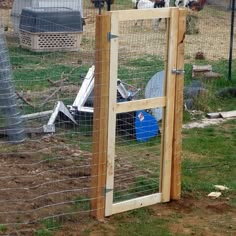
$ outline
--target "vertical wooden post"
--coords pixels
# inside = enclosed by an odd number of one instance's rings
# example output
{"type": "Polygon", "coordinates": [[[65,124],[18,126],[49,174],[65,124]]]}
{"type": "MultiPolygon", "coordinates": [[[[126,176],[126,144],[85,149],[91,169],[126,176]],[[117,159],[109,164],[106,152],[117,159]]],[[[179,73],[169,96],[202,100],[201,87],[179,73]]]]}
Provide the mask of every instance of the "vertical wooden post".
{"type": "Polygon", "coordinates": [[[161,179],[160,190],[162,194],[162,202],[168,202],[170,199],[171,177],[172,156],[173,140],[174,116],[173,112],[175,103],[175,88],[176,74],[172,73],[172,69],[176,69],[177,45],[178,29],[178,25],[179,9],[175,8],[171,8],[171,16],[168,29],[169,31],[168,35],[169,35],[167,56],[168,54],[167,63],[166,84],[165,88],[166,92],[167,102],[165,110],[164,123],[164,128],[162,149],[162,169],[161,173],[162,173],[161,179]]]}
{"type": "MultiPolygon", "coordinates": [[[[174,126],[173,149],[172,161],[171,182],[171,200],[176,200],[180,199],[181,195],[181,163],[182,141],[182,136],[181,132],[182,130],[183,108],[183,96],[184,78],[184,74],[177,74],[176,77],[175,98],[174,121],[174,126]]],[[[186,28],[186,10],[180,8],[179,14],[178,37],[177,60],[176,65],[177,63],[177,69],[184,70],[184,44],[186,28]]]]}
{"type": "Polygon", "coordinates": [[[107,159],[107,141],[108,127],[109,95],[110,61],[110,43],[108,39],[108,34],[111,30],[110,19],[110,15],[99,15],[96,17],[95,56],[95,71],[94,94],[94,102],[93,125],[93,151],[92,160],[91,183],[91,213],[96,219],[100,220],[104,218],[105,214],[105,195],[107,159]]]}
{"type": "Polygon", "coordinates": [[[107,174],[106,189],[109,190],[106,194],[106,203],[105,216],[109,216],[113,214],[113,206],[114,184],[115,158],[115,153],[116,131],[116,116],[117,94],[117,89],[118,67],[118,62],[119,28],[119,13],[118,11],[112,12],[111,17],[111,34],[115,36],[111,40],[110,51],[110,55],[113,55],[110,59],[110,76],[109,107],[108,140],[107,163],[107,174]]]}

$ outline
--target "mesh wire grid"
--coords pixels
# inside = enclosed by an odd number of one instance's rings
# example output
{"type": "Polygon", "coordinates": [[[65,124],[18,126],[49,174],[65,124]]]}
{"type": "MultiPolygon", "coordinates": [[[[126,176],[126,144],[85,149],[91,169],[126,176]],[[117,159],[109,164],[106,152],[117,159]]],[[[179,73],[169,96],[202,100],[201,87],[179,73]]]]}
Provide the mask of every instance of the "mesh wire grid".
{"type": "MultiPolygon", "coordinates": [[[[61,100],[66,105],[72,104],[80,88],[89,69],[94,63],[95,31],[95,17],[99,12],[89,0],[83,2],[83,15],[86,25],[83,26],[82,40],[78,50],[73,52],[66,51],[40,52],[34,52],[20,47],[19,35],[14,31],[15,21],[10,17],[11,9],[5,7],[0,9],[2,24],[5,28],[12,71],[12,76],[18,107],[22,115],[38,113],[48,111],[33,119],[24,118],[24,127],[27,137],[26,141],[17,145],[10,144],[7,139],[5,123],[1,124],[1,135],[0,146],[1,152],[0,183],[0,224],[6,227],[4,231],[6,235],[18,232],[25,232],[29,234],[35,231],[33,224],[38,228],[45,227],[51,229],[61,227],[66,222],[82,223],[88,219],[83,215],[88,215],[90,209],[92,142],[92,127],[93,121],[90,113],[78,113],[76,119],[77,125],[61,115],[60,119],[56,119],[56,131],[53,135],[43,133],[43,127],[47,122],[56,102],[61,100]]],[[[157,192],[159,187],[160,163],[162,125],[159,121],[160,134],[145,142],[139,142],[134,135],[135,126],[133,120],[140,113],[123,116],[118,115],[117,122],[114,202],[117,202],[157,192]]],[[[152,30],[155,22],[151,21],[130,21],[120,25],[119,66],[118,77],[130,92],[140,88],[134,99],[141,99],[145,97],[145,88],[149,80],[156,72],[164,70],[164,56],[166,43],[165,28],[165,20],[161,21],[158,31],[152,30]]],[[[227,69],[228,58],[230,27],[230,12],[213,5],[205,5],[204,9],[197,13],[191,13],[193,17],[190,29],[194,31],[186,34],[185,62],[195,62],[195,56],[197,52],[203,52],[208,61],[224,61],[227,69]]],[[[132,9],[132,2],[117,0],[112,6],[112,10],[132,9]]],[[[54,7],[59,7],[58,1],[53,1],[54,7]]],[[[101,11],[106,12],[106,5],[101,11]]],[[[232,55],[235,57],[235,46],[232,55]]],[[[222,70],[221,66],[215,69],[222,70]]],[[[191,67],[185,69],[190,71],[191,67]]]]}

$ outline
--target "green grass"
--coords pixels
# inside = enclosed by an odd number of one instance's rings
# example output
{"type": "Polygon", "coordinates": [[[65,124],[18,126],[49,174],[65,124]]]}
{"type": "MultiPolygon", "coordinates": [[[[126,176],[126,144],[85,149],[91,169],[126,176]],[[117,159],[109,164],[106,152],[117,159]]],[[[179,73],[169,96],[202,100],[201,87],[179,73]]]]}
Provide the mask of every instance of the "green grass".
{"type": "Polygon", "coordinates": [[[157,175],[156,178],[149,178],[141,176],[136,178],[133,190],[133,192],[137,192],[135,193],[137,194],[141,193],[146,195],[154,193],[156,193],[159,186],[158,179],[157,175]]]}
{"type": "Polygon", "coordinates": [[[140,176],[135,178],[134,183],[127,191],[115,191],[114,194],[114,201],[117,202],[124,201],[129,199],[133,199],[138,197],[155,193],[157,193],[159,185],[158,180],[158,176],[154,174],[152,176],[146,177],[140,176]]]}
{"type": "MultiPolygon", "coordinates": [[[[224,88],[232,87],[236,87],[236,60],[233,60],[232,67],[232,81],[228,80],[228,60],[209,61],[203,60],[198,60],[191,63],[185,63],[185,85],[190,85],[192,81],[192,64],[202,65],[206,65],[208,64],[212,65],[213,71],[222,74],[221,78],[209,81],[203,81],[208,92],[205,96],[197,100],[196,109],[201,110],[205,112],[216,112],[220,110],[226,111],[235,109],[236,99],[235,97],[222,98],[217,96],[217,92],[218,92],[224,88]]],[[[184,115],[185,121],[189,121],[187,115],[184,115]]]]}
{"type": "Polygon", "coordinates": [[[128,60],[126,62],[119,66],[118,73],[118,78],[126,82],[136,86],[140,88],[143,88],[144,86],[155,73],[164,69],[164,64],[163,60],[156,56],[148,55],[146,55],[140,58],[128,60]]]}
{"type": "Polygon", "coordinates": [[[49,219],[45,219],[41,221],[41,223],[44,227],[44,228],[48,230],[53,230],[51,231],[58,229],[61,225],[61,223],[55,218],[47,218],[49,219]]]}
{"type": "Polygon", "coordinates": [[[7,231],[7,227],[5,225],[1,225],[0,223],[0,233],[5,233],[7,231]]]}
{"type": "MultiPolygon", "coordinates": [[[[10,52],[14,78],[16,89],[19,91],[41,92],[51,87],[52,87],[48,80],[49,79],[56,81],[69,76],[69,83],[79,85],[83,82],[81,78],[87,73],[89,66],[85,65],[73,65],[69,63],[65,63],[66,59],[71,57],[70,53],[64,53],[60,52],[54,53],[37,53],[15,47],[11,47],[10,52]]],[[[190,84],[192,80],[191,77],[192,64],[197,64],[201,65],[208,64],[212,64],[213,71],[223,74],[220,79],[205,83],[206,87],[209,91],[208,94],[195,102],[196,108],[205,112],[213,112],[219,110],[232,110],[235,108],[236,98],[220,98],[216,96],[216,92],[225,87],[236,87],[236,60],[233,61],[232,81],[227,80],[228,70],[228,64],[227,60],[210,61],[204,60],[199,60],[185,64],[185,85],[190,84]]],[[[140,97],[143,97],[142,92],[143,92],[148,81],[156,72],[164,69],[164,60],[157,56],[147,54],[138,58],[128,59],[118,66],[118,78],[141,89],[140,97]]],[[[68,96],[59,93],[64,99],[67,104],[71,103],[73,99],[69,99],[68,96]]],[[[188,114],[184,113],[184,120],[187,121],[191,119],[188,114]]],[[[123,0],[118,4],[123,4],[123,0]]],[[[26,105],[26,109],[31,110],[26,105]]],[[[53,104],[49,104],[50,108],[53,104]]]]}
{"type": "Polygon", "coordinates": [[[218,157],[226,156],[226,157],[235,155],[235,147],[236,143],[235,138],[235,129],[234,127],[236,123],[235,120],[233,120],[228,122],[228,124],[230,128],[225,130],[222,130],[220,126],[215,127],[215,126],[204,128],[205,129],[200,128],[196,128],[184,131],[184,135],[189,134],[186,136],[188,137],[183,139],[183,149],[187,151],[196,153],[201,155],[208,156],[212,156],[214,159],[218,157]]]}
{"type": "MultiPolygon", "coordinates": [[[[192,80],[192,64],[203,65],[209,64],[213,66],[213,71],[222,74],[221,78],[209,81],[203,81],[208,92],[204,97],[198,98],[195,102],[195,109],[201,110],[205,112],[212,112],[220,110],[231,110],[235,109],[236,99],[231,97],[225,98],[217,97],[217,92],[223,88],[232,87],[236,87],[236,60],[233,60],[232,71],[232,81],[228,80],[228,60],[223,60],[214,61],[200,60],[185,64],[185,86],[191,84],[192,80]]],[[[156,56],[149,55],[145,55],[141,57],[134,59],[130,59],[119,65],[118,74],[118,78],[126,82],[144,90],[146,85],[149,80],[156,72],[164,69],[164,61],[160,58],[156,56]]],[[[186,113],[184,116],[184,120],[187,121],[189,120],[186,113]]]]}
{"type": "Polygon", "coordinates": [[[69,82],[77,84],[81,84],[82,82],[81,76],[84,76],[88,70],[88,66],[82,65],[78,65],[74,66],[68,63],[64,63],[67,57],[70,57],[70,54],[65,52],[41,53],[35,53],[28,50],[18,48],[14,47],[10,47],[10,59],[13,69],[13,76],[15,81],[16,89],[25,91],[29,90],[34,91],[42,91],[50,86],[48,79],[55,80],[53,81],[60,80],[62,76],[65,77],[69,76],[69,82]]]}
{"type": "Polygon", "coordinates": [[[228,186],[234,193],[236,190],[236,183],[233,177],[236,171],[235,156],[236,151],[235,126],[236,122],[234,119],[223,124],[202,129],[197,128],[189,130],[184,130],[183,135],[184,135],[183,144],[183,153],[184,157],[182,165],[182,176],[183,182],[182,184],[183,192],[202,192],[204,195],[210,191],[214,190],[213,185],[219,184],[228,186]]]}
{"type": "MultiPolygon", "coordinates": [[[[80,150],[84,151],[88,151],[91,152],[92,150],[92,137],[91,135],[87,136],[86,133],[79,133],[74,130],[73,132],[69,131],[66,133],[65,134],[65,140],[66,142],[76,146],[79,145],[80,150]]],[[[90,135],[90,132],[89,133],[90,135]]]]}
{"type": "Polygon", "coordinates": [[[32,68],[29,64],[29,67],[20,69],[13,72],[14,80],[15,80],[16,88],[19,90],[28,91],[26,90],[38,91],[42,91],[49,87],[51,85],[49,84],[48,79],[53,80],[51,81],[56,81],[61,79],[62,73],[64,78],[68,75],[69,75],[69,80],[69,81],[74,83],[77,84],[82,84],[82,80],[79,76],[84,75],[87,70],[87,67],[82,66],[75,69],[71,75],[68,74],[75,68],[72,66],[65,65],[61,65],[55,64],[57,65],[44,65],[39,68],[38,67],[34,68],[32,68]]]}
{"type": "Polygon", "coordinates": [[[174,234],[171,234],[167,227],[168,220],[155,217],[152,216],[153,212],[148,208],[142,208],[137,210],[136,210],[122,214],[122,216],[117,216],[116,218],[118,222],[116,223],[118,224],[116,232],[117,232],[116,236],[148,236],[170,236],[174,234]]]}
{"type": "Polygon", "coordinates": [[[148,217],[148,220],[144,220],[141,222],[136,222],[122,223],[122,227],[118,227],[118,231],[117,236],[141,236],[139,235],[146,236],[158,236],[156,235],[165,236],[169,236],[174,235],[170,233],[165,224],[166,221],[161,219],[150,219],[150,217],[148,217]]]}
{"type": "MultiPolygon", "coordinates": [[[[212,126],[202,129],[197,129],[183,130],[183,150],[182,173],[182,197],[191,196],[197,202],[205,201],[207,194],[215,190],[214,185],[224,185],[230,188],[230,190],[222,192],[221,200],[218,202],[226,202],[232,207],[236,207],[236,183],[234,178],[236,171],[235,157],[236,149],[236,120],[231,120],[216,126],[212,126]]],[[[145,235],[150,236],[155,235],[189,235],[187,234],[172,234],[168,227],[172,224],[177,225],[181,218],[184,216],[181,210],[178,208],[167,216],[157,217],[156,212],[151,208],[143,208],[114,216],[112,223],[115,228],[116,236],[132,236],[145,235]]],[[[142,190],[149,190],[152,183],[151,179],[137,178],[135,186],[142,190]]],[[[192,233],[198,235],[202,234],[204,230],[202,225],[191,224],[182,222],[183,226],[190,229],[192,233]]],[[[231,225],[233,221],[227,218],[227,211],[224,219],[226,225],[231,225]]],[[[195,209],[193,205],[193,208],[189,214],[191,218],[193,214],[197,215],[198,208],[195,209]]],[[[211,226],[215,229],[219,226],[213,222],[211,226]]],[[[128,200],[120,195],[116,195],[121,200],[128,200]]],[[[136,197],[135,193],[129,193],[136,197]]],[[[183,207],[187,207],[185,205],[183,202],[183,207]]]]}
{"type": "Polygon", "coordinates": [[[215,61],[203,60],[199,60],[193,61],[190,63],[185,63],[185,84],[189,84],[192,80],[192,66],[193,64],[198,65],[212,65],[212,69],[213,71],[221,74],[221,79],[218,79],[210,81],[207,83],[214,85],[215,88],[219,89],[223,87],[235,86],[236,84],[236,71],[235,67],[236,63],[236,59],[233,60],[232,65],[232,81],[228,80],[228,61],[223,59],[221,60],[215,61]]]}
{"type": "Polygon", "coordinates": [[[53,236],[55,231],[59,229],[61,227],[61,223],[55,218],[47,218],[49,219],[45,219],[40,222],[42,226],[42,227],[36,230],[35,235],[36,236],[53,236]]]}
{"type": "MultiPolygon", "coordinates": [[[[115,5],[117,5],[119,10],[123,10],[122,9],[126,10],[132,8],[133,5],[131,1],[123,0],[115,0],[115,5]]],[[[113,9],[114,9],[114,7],[110,7],[113,9]]]]}
{"type": "Polygon", "coordinates": [[[88,197],[78,196],[76,197],[75,197],[73,205],[73,209],[76,210],[80,210],[78,209],[85,211],[89,211],[90,209],[90,199],[88,197]]]}
{"type": "Polygon", "coordinates": [[[35,236],[51,236],[54,234],[52,232],[47,229],[40,229],[35,232],[35,236]]]}

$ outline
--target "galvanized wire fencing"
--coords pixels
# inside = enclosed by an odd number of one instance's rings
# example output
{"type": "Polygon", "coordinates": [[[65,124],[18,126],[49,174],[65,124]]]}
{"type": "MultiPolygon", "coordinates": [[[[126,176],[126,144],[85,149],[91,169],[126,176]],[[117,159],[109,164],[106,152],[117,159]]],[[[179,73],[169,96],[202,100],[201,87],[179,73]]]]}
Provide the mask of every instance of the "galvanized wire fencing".
{"type": "Polygon", "coordinates": [[[191,13],[187,19],[187,24],[186,53],[186,60],[195,59],[197,52],[203,52],[206,60],[211,60],[228,59],[229,48],[230,26],[230,12],[225,10],[221,8],[218,8],[212,5],[206,5],[202,11],[194,13],[189,12],[191,13]]]}
{"type": "MultiPolygon", "coordinates": [[[[8,235],[20,234],[33,235],[39,230],[48,231],[62,226],[64,221],[71,222],[75,221],[79,224],[84,222],[90,210],[91,171],[92,127],[92,115],[78,111],[79,104],[73,104],[88,71],[94,62],[94,34],[95,26],[87,32],[83,32],[83,39],[81,39],[83,24],[82,19],[83,10],[79,4],[72,3],[72,7],[77,8],[68,12],[67,8],[69,3],[64,0],[64,6],[54,1],[51,5],[41,9],[30,8],[18,15],[12,13],[11,25],[5,28],[12,69],[14,88],[11,92],[17,100],[17,108],[21,111],[20,118],[24,120],[24,130],[27,136],[26,140],[20,144],[14,146],[8,142],[10,135],[6,132],[7,128],[6,122],[1,123],[1,170],[0,199],[1,203],[0,212],[1,233],[8,235]],[[61,23],[59,18],[64,19],[61,23]]],[[[1,101],[6,101],[6,93],[2,90],[4,81],[7,77],[2,72],[1,89],[1,101]]],[[[4,118],[8,122],[10,109],[8,104],[4,102],[4,118]]],[[[18,6],[13,10],[18,11],[24,6],[18,6]]],[[[2,48],[1,43],[1,53],[5,53],[2,48]]],[[[3,111],[1,106],[1,117],[3,111]]],[[[84,97],[84,102],[88,102],[84,97]]]]}
{"type": "Polygon", "coordinates": [[[23,142],[25,138],[24,131],[22,123],[23,122],[17,104],[16,100],[16,96],[14,88],[12,75],[12,71],[9,59],[9,54],[7,49],[7,45],[3,31],[1,29],[0,36],[0,67],[1,65],[0,74],[1,87],[0,94],[1,94],[0,99],[0,104],[1,114],[0,123],[2,128],[4,128],[2,135],[8,136],[8,141],[12,143],[16,143],[23,142]]]}
{"type": "MultiPolygon", "coordinates": [[[[156,193],[159,189],[159,184],[161,155],[161,122],[158,127],[154,127],[158,125],[155,120],[160,121],[162,118],[162,108],[149,108],[149,113],[145,110],[139,110],[126,113],[117,114],[117,119],[118,125],[117,129],[115,171],[114,196],[114,202],[130,199],[139,196],[144,196],[152,193],[156,193]],[[148,120],[149,124],[144,125],[141,131],[139,124],[142,126],[142,122],[148,120]],[[148,115],[156,112],[156,118],[152,122],[153,117],[148,115]]],[[[153,20],[137,20],[120,22],[119,46],[118,53],[118,78],[128,86],[131,91],[130,100],[136,100],[154,97],[160,97],[165,96],[164,87],[164,58],[166,47],[165,19],[161,22],[158,34],[153,29],[153,20]],[[154,82],[159,79],[159,83],[154,82]]]]}
{"type": "MultiPolygon", "coordinates": [[[[60,227],[69,222],[79,224],[87,220],[86,215],[91,212],[90,202],[93,190],[91,184],[96,174],[90,174],[94,164],[92,160],[93,145],[99,141],[99,137],[93,139],[93,108],[97,95],[93,93],[93,87],[95,56],[95,18],[99,11],[89,0],[81,2],[77,1],[61,1],[57,0],[43,7],[49,8],[73,8],[73,14],[65,14],[64,17],[79,17],[72,21],[70,25],[65,26],[65,21],[49,24],[49,32],[36,32],[41,25],[34,27],[33,33],[27,28],[20,27],[21,14],[19,5],[12,13],[12,18],[8,18],[9,9],[1,12],[7,40],[18,107],[21,111],[20,118],[24,120],[24,128],[27,138],[22,144],[12,145],[8,142],[10,136],[6,132],[8,126],[5,121],[1,123],[0,158],[1,165],[0,170],[0,223],[5,234],[23,233],[31,235],[39,229],[49,230],[60,227]],[[32,41],[39,36],[43,39],[42,43],[33,44],[32,41]],[[54,44],[56,40],[59,42],[56,49],[54,44]]],[[[133,198],[155,193],[160,188],[161,142],[163,125],[162,120],[163,110],[152,108],[144,111],[140,110],[117,114],[114,198],[115,203],[133,198]],[[137,124],[150,115],[152,122],[149,128],[141,129],[137,124]]],[[[158,30],[153,29],[157,21],[149,20],[123,22],[120,26],[118,72],[118,84],[117,101],[124,102],[160,96],[164,96],[163,83],[165,63],[165,50],[167,42],[165,19],[160,22],[158,30]]],[[[186,36],[185,60],[188,64],[186,76],[190,76],[192,68],[188,65],[196,62],[195,57],[198,52],[210,61],[223,60],[226,67],[228,58],[230,17],[229,12],[211,5],[206,5],[202,11],[193,14],[188,26],[191,32],[186,36]]],[[[123,10],[133,8],[132,2],[118,0],[111,6],[112,10],[123,10]]],[[[27,23],[40,16],[41,11],[27,10],[24,14],[27,23]]],[[[1,86],[0,102],[6,98],[1,86]]],[[[4,112],[4,120],[8,119],[9,115],[4,112]]],[[[222,66],[215,68],[217,72],[221,70],[222,66]]],[[[64,10],[60,9],[60,14],[62,18],[64,10]]],[[[5,110],[9,111],[4,101],[5,110]]],[[[102,12],[107,11],[104,5],[102,12]]],[[[104,192],[110,189],[99,189],[104,192]]],[[[59,12],[53,9],[53,14],[59,12]]],[[[103,129],[101,121],[99,128],[103,129]]],[[[40,1],[45,3],[51,1],[40,1]]]]}

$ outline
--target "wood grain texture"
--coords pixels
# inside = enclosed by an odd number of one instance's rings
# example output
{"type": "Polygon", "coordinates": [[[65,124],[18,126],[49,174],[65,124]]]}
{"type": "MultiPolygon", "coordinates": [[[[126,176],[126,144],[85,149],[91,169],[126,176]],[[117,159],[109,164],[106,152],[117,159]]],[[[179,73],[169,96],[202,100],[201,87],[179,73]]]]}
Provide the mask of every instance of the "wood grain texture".
{"type": "Polygon", "coordinates": [[[115,214],[139,208],[155,204],[161,202],[161,195],[160,193],[156,193],[156,194],[149,195],[138,198],[125,201],[117,203],[113,205],[112,214],[115,214]]]}
{"type": "MultiPolygon", "coordinates": [[[[119,37],[111,39],[111,47],[110,54],[112,55],[110,61],[110,74],[109,97],[109,108],[108,131],[108,136],[107,140],[108,144],[107,148],[107,175],[106,190],[110,189],[106,193],[106,206],[105,215],[108,216],[112,215],[112,209],[114,189],[114,181],[115,151],[116,129],[116,114],[115,109],[117,101],[116,100],[117,94],[118,60],[118,49],[119,37]]],[[[114,12],[116,13],[111,14],[111,33],[118,36],[119,34],[118,30],[119,26],[118,16],[118,12],[114,12]]]]}
{"type": "Polygon", "coordinates": [[[169,18],[170,16],[171,8],[159,8],[158,10],[156,9],[146,9],[136,10],[138,9],[132,10],[125,10],[119,11],[119,21],[127,21],[132,20],[147,19],[164,18],[169,18]]]}
{"type": "MultiPolygon", "coordinates": [[[[182,131],[183,109],[183,99],[184,77],[183,73],[176,76],[175,99],[174,120],[174,126],[173,149],[172,161],[171,180],[171,189],[170,196],[171,200],[179,200],[181,196],[181,164],[182,142],[182,131]]],[[[177,69],[184,69],[184,47],[186,27],[186,12],[183,8],[179,12],[178,38],[177,59],[177,69]]]]}
{"type": "Polygon", "coordinates": [[[104,218],[105,214],[105,192],[106,176],[107,154],[107,144],[108,122],[108,105],[109,88],[110,72],[110,43],[107,36],[110,31],[111,26],[110,23],[110,15],[98,15],[96,18],[96,41],[95,48],[96,46],[95,55],[95,71],[94,94],[94,103],[93,126],[93,146],[92,155],[91,188],[92,192],[91,201],[91,213],[96,219],[100,220],[104,218]]]}
{"type": "Polygon", "coordinates": [[[162,163],[161,189],[162,197],[162,202],[168,202],[170,199],[171,174],[172,153],[173,139],[174,117],[174,112],[173,114],[175,103],[175,89],[176,75],[172,73],[172,69],[176,68],[177,47],[178,31],[178,25],[179,11],[176,7],[171,10],[171,16],[169,24],[169,29],[168,52],[167,69],[166,88],[166,92],[167,102],[165,112],[164,122],[163,145],[163,149],[162,154],[163,152],[162,163]]]}
{"type": "Polygon", "coordinates": [[[122,102],[117,104],[116,108],[116,112],[118,113],[134,111],[139,110],[155,108],[164,107],[166,106],[166,97],[158,97],[156,98],[152,98],[139,100],[126,102],[122,102]]]}

